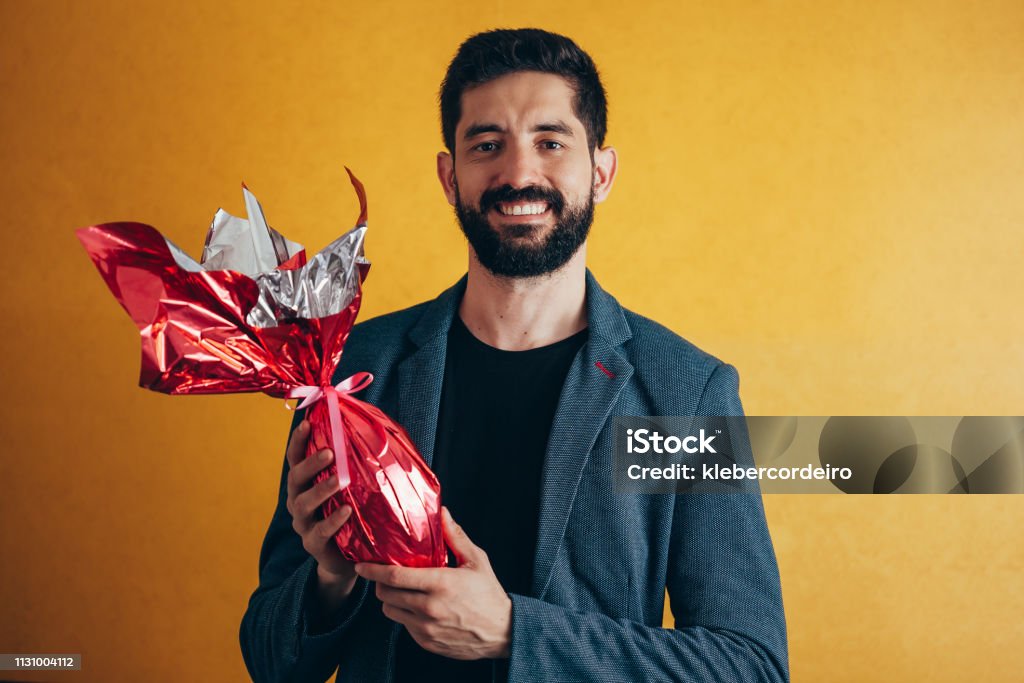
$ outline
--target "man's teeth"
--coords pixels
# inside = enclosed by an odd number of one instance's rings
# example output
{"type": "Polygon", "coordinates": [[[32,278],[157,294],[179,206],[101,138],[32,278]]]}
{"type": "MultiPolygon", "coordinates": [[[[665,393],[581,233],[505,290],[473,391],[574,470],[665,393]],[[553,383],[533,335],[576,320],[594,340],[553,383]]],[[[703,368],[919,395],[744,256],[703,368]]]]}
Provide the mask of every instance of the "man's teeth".
{"type": "Polygon", "coordinates": [[[512,206],[502,205],[498,206],[500,212],[505,215],[533,215],[542,213],[547,210],[547,205],[543,203],[537,204],[515,205],[512,206]]]}

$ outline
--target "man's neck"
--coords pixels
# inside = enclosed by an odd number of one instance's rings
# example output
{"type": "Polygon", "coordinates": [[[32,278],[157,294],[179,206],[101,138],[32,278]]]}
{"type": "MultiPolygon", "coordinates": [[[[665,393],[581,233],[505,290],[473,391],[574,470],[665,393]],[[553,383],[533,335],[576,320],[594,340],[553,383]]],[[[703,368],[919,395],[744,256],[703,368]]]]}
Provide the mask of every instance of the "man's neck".
{"type": "Polygon", "coordinates": [[[518,351],[546,346],[571,336],[587,326],[585,303],[585,245],[562,268],[551,274],[534,278],[506,278],[496,276],[481,265],[471,250],[467,285],[458,314],[472,334],[485,343],[498,349],[518,351]]]}

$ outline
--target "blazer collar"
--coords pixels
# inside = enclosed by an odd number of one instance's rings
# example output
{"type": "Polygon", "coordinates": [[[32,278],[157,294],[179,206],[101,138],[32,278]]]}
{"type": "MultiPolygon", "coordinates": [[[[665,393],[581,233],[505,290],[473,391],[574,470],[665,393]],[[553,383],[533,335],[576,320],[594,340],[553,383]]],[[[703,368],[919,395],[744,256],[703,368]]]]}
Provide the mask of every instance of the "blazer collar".
{"type": "MultiPolygon", "coordinates": [[[[618,346],[631,338],[632,334],[621,307],[617,301],[600,286],[591,271],[587,269],[585,274],[586,282],[586,306],[590,338],[597,336],[606,344],[613,347],[618,346]]],[[[458,281],[429,304],[417,324],[412,327],[409,333],[410,339],[418,346],[425,346],[435,341],[438,336],[447,335],[466,289],[468,275],[463,275],[458,281]]]]}
{"type": "Polygon", "coordinates": [[[427,304],[426,310],[419,320],[409,331],[409,337],[416,345],[421,347],[435,342],[437,337],[446,336],[456,315],[467,285],[468,275],[464,274],[456,283],[443,292],[436,298],[427,304]]]}

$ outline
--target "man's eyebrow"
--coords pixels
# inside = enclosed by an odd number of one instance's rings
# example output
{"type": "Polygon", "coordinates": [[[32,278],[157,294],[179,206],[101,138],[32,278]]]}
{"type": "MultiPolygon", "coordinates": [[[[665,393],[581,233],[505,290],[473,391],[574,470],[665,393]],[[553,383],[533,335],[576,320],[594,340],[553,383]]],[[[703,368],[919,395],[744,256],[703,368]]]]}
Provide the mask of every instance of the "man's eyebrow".
{"type": "Polygon", "coordinates": [[[501,126],[491,123],[471,124],[466,130],[463,137],[464,140],[468,140],[479,135],[486,133],[504,133],[505,131],[501,126]]]}
{"type": "Polygon", "coordinates": [[[574,137],[573,131],[569,125],[560,120],[555,120],[555,121],[539,124],[532,129],[532,132],[549,132],[556,133],[570,137],[574,137]]]}

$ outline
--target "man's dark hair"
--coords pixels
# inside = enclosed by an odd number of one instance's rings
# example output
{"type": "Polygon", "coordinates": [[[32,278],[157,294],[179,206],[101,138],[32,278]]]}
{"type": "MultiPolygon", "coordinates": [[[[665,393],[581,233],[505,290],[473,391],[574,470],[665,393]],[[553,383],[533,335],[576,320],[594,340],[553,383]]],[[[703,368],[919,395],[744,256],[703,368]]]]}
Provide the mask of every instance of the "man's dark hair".
{"type": "Polygon", "coordinates": [[[511,73],[533,71],[555,74],[566,79],[575,92],[573,104],[574,113],[585,127],[590,150],[603,145],[607,126],[607,109],[606,94],[592,58],[567,37],[539,29],[500,29],[475,34],[463,42],[448,68],[440,90],[440,101],[442,132],[446,147],[453,155],[455,151],[455,130],[461,115],[461,96],[467,90],[511,73]]]}

